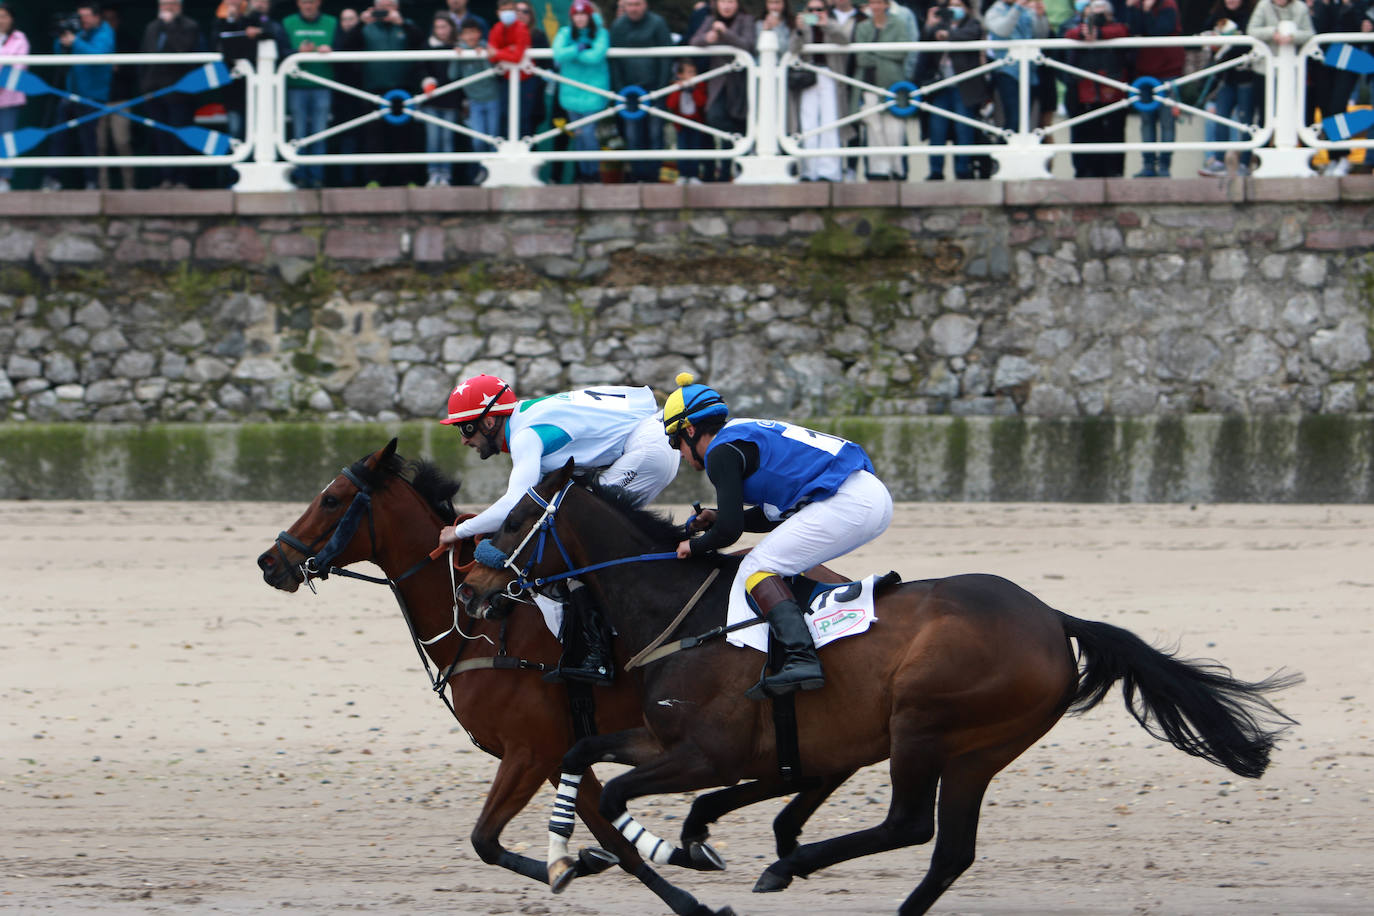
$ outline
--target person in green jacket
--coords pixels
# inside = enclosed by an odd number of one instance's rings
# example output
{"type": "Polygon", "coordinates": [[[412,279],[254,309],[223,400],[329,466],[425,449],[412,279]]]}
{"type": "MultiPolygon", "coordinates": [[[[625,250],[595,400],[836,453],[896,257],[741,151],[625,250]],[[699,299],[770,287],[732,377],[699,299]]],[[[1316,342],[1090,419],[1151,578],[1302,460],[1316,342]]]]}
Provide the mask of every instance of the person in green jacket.
{"type": "MultiPolygon", "coordinates": [[[[589,0],[573,0],[569,10],[570,23],[559,30],[553,42],[553,58],[564,78],[607,91],[610,87],[610,74],[607,57],[611,37],[589,0]]],[[[571,122],[584,118],[606,107],[607,98],[577,85],[559,82],[558,97],[571,122]]],[[[599,150],[596,121],[577,127],[573,134],[573,148],[580,151],[599,150]]],[[[599,174],[600,162],[589,159],[578,162],[578,181],[590,183],[595,182],[599,174]]]]}
{"type": "MultiPolygon", "coordinates": [[[[360,26],[344,35],[339,50],[388,51],[416,50],[421,47],[424,37],[414,22],[400,13],[398,0],[374,0],[374,5],[360,13],[360,26]]],[[[403,124],[393,124],[385,118],[376,118],[360,127],[362,152],[411,152],[420,146],[413,118],[403,124]]],[[[363,89],[380,97],[397,88],[412,93],[418,84],[413,64],[401,59],[362,63],[360,67],[363,89]]],[[[364,180],[378,185],[407,184],[413,170],[403,165],[370,164],[364,166],[364,180]]]]}
{"type": "MultiPolygon", "coordinates": [[[[908,42],[916,40],[902,19],[889,15],[890,0],[869,0],[868,8],[869,19],[859,22],[854,29],[853,43],[908,42]]],[[[856,77],[869,85],[887,87],[908,77],[905,71],[906,51],[889,52],[865,51],[855,55],[856,77]]],[[[885,109],[869,114],[862,119],[867,131],[868,146],[901,146],[906,144],[905,123],[885,109]]],[[[867,156],[867,174],[870,180],[890,180],[901,177],[902,166],[901,157],[883,154],[867,156]]],[[[874,106],[884,99],[874,91],[855,88],[853,110],[874,106]]]]}
{"type": "MultiPolygon", "coordinates": [[[[291,49],[295,53],[328,54],[335,44],[339,21],[334,16],[321,13],[320,0],[297,0],[298,13],[286,17],[281,24],[291,49]]],[[[328,127],[331,117],[331,90],[320,84],[294,76],[287,79],[286,100],[292,123],[292,140],[320,133],[328,127]]],[[[320,165],[306,165],[297,169],[296,182],[300,187],[318,188],[323,186],[324,168],[320,165]]],[[[302,71],[327,79],[334,79],[332,64],[327,63],[308,63],[299,65],[302,71]]],[[[316,155],[325,153],[324,142],[318,141],[300,150],[301,154],[316,155]]]]}
{"type": "MultiPolygon", "coordinates": [[[[668,25],[661,16],[649,10],[647,0],[622,0],[619,7],[623,14],[614,20],[610,28],[610,43],[612,48],[645,48],[670,46],[675,43],[668,25]]],[[[611,88],[618,93],[633,85],[651,93],[673,82],[673,60],[667,57],[617,57],[610,60],[611,88]]],[[[647,114],[641,118],[618,118],[619,125],[626,149],[637,150],[665,148],[663,119],[647,114]]],[[[662,163],[657,160],[640,160],[630,164],[630,179],[639,182],[658,182],[662,163]]]]}

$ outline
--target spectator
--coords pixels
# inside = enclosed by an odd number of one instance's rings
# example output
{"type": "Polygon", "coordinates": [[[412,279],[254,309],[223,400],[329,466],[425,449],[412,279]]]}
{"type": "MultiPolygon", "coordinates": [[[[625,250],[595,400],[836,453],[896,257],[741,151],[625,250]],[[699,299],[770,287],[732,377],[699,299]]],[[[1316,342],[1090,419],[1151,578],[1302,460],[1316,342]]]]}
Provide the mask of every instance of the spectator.
{"type": "MultiPolygon", "coordinates": [[[[909,32],[903,20],[890,15],[891,0],[869,0],[868,19],[857,24],[853,37],[854,43],[895,42],[915,41],[915,36],[909,32]]],[[[856,78],[873,86],[887,87],[905,78],[906,52],[884,52],[867,51],[856,54],[856,78]]],[[[905,122],[885,108],[863,118],[869,146],[900,146],[906,143],[905,122]]],[[[887,153],[867,156],[866,173],[869,180],[901,180],[901,157],[887,153]]],[[[887,99],[875,90],[854,88],[853,108],[869,108],[887,99]]]]}
{"type": "MultiPolygon", "coordinates": [[[[569,10],[570,23],[559,30],[553,43],[553,56],[561,74],[569,79],[592,87],[609,90],[610,80],[607,53],[610,43],[608,30],[601,25],[590,0],[573,0],[569,10]]],[[[606,107],[606,98],[578,86],[558,83],[559,101],[568,114],[569,123],[584,118],[606,107]]],[[[577,127],[573,134],[573,148],[579,151],[599,150],[596,121],[577,127]]],[[[577,164],[577,181],[585,183],[597,182],[600,163],[596,160],[580,160],[577,164]]]]}
{"type": "MultiPolygon", "coordinates": [[[[1128,77],[1126,56],[1118,49],[1097,48],[1092,46],[1098,41],[1129,36],[1127,25],[1116,22],[1110,0],[1090,0],[1081,21],[1067,31],[1065,37],[1085,43],[1083,50],[1075,49],[1070,55],[1069,63],[1079,68],[1114,80],[1123,81],[1128,77]]],[[[1110,112],[1097,115],[1070,129],[1073,143],[1124,143],[1125,129],[1125,109],[1118,108],[1110,112]]],[[[1084,78],[1077,80],[1071,91],[1079,112],[1087,112],[1124,99],[1125,93],[1121,90],[1094,80],[1084,78]]],[[[1124,152],[1075,154],[1075,177],[1121,177],[1124,173],[1124,152]]]]}
{"type": "MultiPolygon", "coordinates": [[[[342,37],[348,46],[340,44],[340,50],[391,51],[416,50],[422,45],[422,36],[413,21],[400,15],[398,0],[374,0],[374,6],[360,13],[360,27],[342,37]]],[[[405,152],[416,148],[413,123],[393,124],[382,116],[362,125],[360,143],[364,152],[405,152]]],[[[392,90],[416,85],[413,64],[402,59],[363,63],[361,67],[362,89],[382,97],[392,90]]],[[[364,166],[363,175],[369,185],[402,185],[407,183],[410,170],[403,165],[378,163],[364,166]]]]}
{"type": "MultiPolygon", "coordinates": [[[[297,13],[286,17],[282,25],[290,53],[329,54],[336,44],[339,24],[335,17],[320,12],[320,0],[297,0],[297,13]]],[[[319,133],[327,129],[330,123],[332,94],[329,88],[300,77],[290,77],[287,82],[286,99],[292,122],[292,138],[297,139],[319,133]]],[[[295,181],[299,187],[322,188],[324,181],[324,167],[319,165],[308,165],[297,168],[295,181]]],[[[310,62],[299,65],[301,70],[324,79],[334,79],[335,73],[331,64],[310,62]]],[[[323,142],[317,141],[299,150],[304,155],[318,155],[326,152],[323,142]]]]}
{"type": "MultiPolygon", "coordinates": [[[[30,48],[25,34],[16,28],[12,11],[6,3],[0,2],[0,57],[28,55],[30,48]]],[[[26,95],[17,91],[0,88],[0,136],[13,131],[17,126],[19,110],[26,103],[26,95]]],[[[12,168],[0,166],[0,193],[11,191],[12,168]]],[[[14,65],[22,69],[24,65],[14,65]]]]}
{"type": "MultiPolygon", "coordinates": [[[[543,77],[532,74],[529,79],[521,82],[521,98],[522,134],[531,135],[544,123],[547,117],[546,92],[546,82],[543,77]]],[[[551,49],[551,42],[547,34],[535,20],[532,7],[527,0],[516,0],[515,10],[519,19],[529,29],[531,49],[551,49]]]]}
{"type": "MultiPolygon", "coordinates": [[[[747,76],[743,70],[720,74],[711,78],[707,85],[708,102],[705,123],[714,128],[730,134],[746,134],[749,111],[747,76]]],[[[739,0],[714,0],[713,13],[691,38],[691,44],[697,47],[730,46],[752,52],[756,46],[757,26],[753,16],[740,10],[739,0]]],[[[719,181],[731,181],[734,163],[721,159],[710,178],[719,181]]],[[[709,59],[709,68],[727,65],[734,57],[714,57],[709,59]]]]}
{"type": "MultiPolygon", "coordinates": [[[[94,103],[106,104],[109,100],[113,68],[109,65],[86,66],[75,64],[67,68],[66,91],[81,97],[82,101],[63,98],[57,104],[54,123],[59,124],[89,113],[97,107],[94,103]]],[[[53,41],[53,53],[83,55],[113,54],[115,47],[114,32],[104,21],[96,4],[86,3],[77,6],[78,30],[62,30],[53,41]]],[[[48,148],[48,155],[55,157],[71,155],[74,132],[78,156],[95,157],[99,151],[97,122],[92,120],[73,128],[66,128],[55,133],[48,148]]],[[[62,186],[56,169],[45,170],[42,187],[44,191],[60,190],[62,186]]],[[[98,170],[92,166],[84,169],[85,189],[98,190],[98,170]]]]}
{"type": "MultiPolygon", "coordinates": [[[[675,90],[666,97],[665,104],[669,111],[691,121],[702,123],[707,104],[707,90],[704,82],[692,82],[698,75],[696,60],[692,58],[682,58],[675,68],[675,90]]],[[[711,141],[708,135],[699,130],[682,125],[676,125],[677,146],[678,150],[703,150],[711,148],[711,141]]],[[[702,160],[695,158],[678,158],[679,184],[699,184],[702,160]]]]}
{"type": "MultiPolygon", "coordinates": [[[[127,117],[114,116],[100,119],[97,123],[99,154],[103,157],[112,150],[116,156],[129,157],[133,156],[132,123],[127,117]]],[[[111,94],[110,104],[114,106],[137,96],[136,69],[132,64],[115,64],[112,69],[111,94]]],[[[115,54],[137,53],[138,40],[122,27],[121,11],[115,7],[104,7],[101,14],[115,34],[115,54]]],[[[135,189],[133,166],[125,165],[119,168],[122,190],[135,189]]],[[[106,170],[102,167],[99,171],[102,190],[109,186],[106,170]]]]}
{"type": "MultiPolygon", "coordinates": [[[[290,47],[280,24],[270,19],[268,0],[224,0],[222,7],[223,15],[216,20],[216,48],[222,55],[225,65],[232,70],[240,59],[256,64],[259,41],[274,41],[276,45],[278,60],[290,54],[290,47]]],[[[245,80],[235,80],[223,89],[228,133],[238,139],[244,138],[244,118],[246,109],[245,80]]]]}
{"type": "MultiPolygon", "coordinates": [[[[183,14],[181,0],[159,0],[157,18],[146,26],[140,48],[142,53],[190,53],[201,47],[201,36],[196,22],[183,14]]],[[[177,92],[164,95],[148,101],[145,109],[149,117],[173,129],[190,125],[193,119],[194,103],[189,95],[177,92]]],[[[153,64],[143,66],[139,73],[141,92],[148,93],[173,85],[191,69],[191,64],[153,64]]],[[[153,128],[151,134],[151,150],[158,156],[179,156],[188,154],[188,150],[175,135],[166,130],[153,128]]],[[[189,186],[189,169],[184,166],[159,166],[153,171],[159,188],[185,188],[189,186]]]]}
{"type": "MultiPolygon", "coordinates": [[[[833,0],[828,14],[845,34],[846,42],[851,41],[854,30],[858,23],[869,18],[865,12],[854,5],[854,0],[833,0]]],[[[852,146],[860,144],[861,123],[852,121],[841,128],[840,137],[844,145],[852,146]]],[[[840,55],[838,62],[842,64],[842,68],[836,68],[832,61],[832,69],[852,78],[856,72],[855,55],[840,55]]],[[[841,119],[847,117],[851,112],[852,93],[842,86],[839,96],[838,114],[841,119]]],[[[844,164],[844,180],[854,180],[857,176],[858,157],[848,157],[844,164]]],[[[918,35],[919,31],[913,30],[912,35],[918,35]]]]}
{"type": "MultiPolygon", "coordinates": [[[[1241,123],[1250,123],[1254,115],[1255,86],[1252,72],[1248,67],[1237,65],[1220,74],[1215,95],[1207,108],[1217,115],[1241,123]]],[[[1217,0],[1204,23],[1203,35],[1229,35],[1244,34],[1255,0],[1217,0]]],[[[1218,142],[1246,139],[1241,132],[1208,120],[1205,127],[1207,141],[1218,142]]],[[[1228,173],[1224,155],[1221,151],[1210,151],[1199,173],[1205,177],[1217,177],[1228,173]]],[[[1244,46],[1218,46],[1214,51],[1212,65],[1242,57],[1247,52],[1244,46]]],[[[1252,153],[1245,149],[1239,154],[1238,173],[1242,177],[1250,173],[1252,153]]]]}
{"type": "MultiPolygon", "coordinates": [[[[348,93],[337,93],[331,99],[331,120],[334,125],[350,122],[376,110],[376,105],[348,93]]],[[[356,34],[361,28],[361,22],[358,12],[352,8],[345,8],[339,12],[338,23],[334,47],[340,49],[360,47],[361,37],[356,34]]],[[[362,86],[362,64],[334,62],[332,66],[336,81],[349,86],[362,86]]],[[[335,135],[332,142],[336,153],[344,155],[357,153],[360,147],[361,129],[354,128],[335,135]]],[[[336,179],[340,186],[353,186],[357,184],[358,168],[355,164],[339,164],[336,179]]]]}
{"type": "MultiPolygon", "coordinates": [[[[942,4],[931,7],[927,12],[924,39],[932,41],[977,41],[983,37],[983,27],[976,14],[963,0],[947,0],[942,4]]],[[[976,118],[979,110],[988,100],[987,83],[980,77],[972,77],[937,91],[927,99],[936,108],[967,118],[976,118]]],[[[923,52],[916,81],[921,86],[950,78],[980,65],[977,52],[945,52],[923,52]]],[[[975,128],[969,124],[931,113],[928,120],[929,142],[932,147],[942,147],[953,136],[957,145],[970,146],[976,142],[975,128]]],[[[955,179],[973,179],[972,156],[961,154],[954,157],[955,179]]],[[[927,180],[944,180],[944,155],[931,155],[927,180]]]]}
{"type": "MultiPolygon", "coordinates": [[[[502,137],[501,113],[503,81],[490,77],[467,83],[464,88],[468,104],[467,126],[472,130],[487,136],[502,137]]],[[[474,55],[459,57],[458,66],[458,78],[466,78],[478,73],[489,72],[492,68],[486,57],[486,48],[481,24],[475,19],[469,17],[460,26],[458,49],[462,51],[481,51],[481,56],[474,55]]],[[[472,142],[474,151],[481,152],[495,151],[495,147],[489,142],[474,138],[472,142]]],[[[480,184],[485,178],[485,169],[478,167],[471,183],[480,184]]]]}
{"type": "MultiPolygon", "coordinates": [[[[445,61],[429,61],[422,65],[423,75],[421,87],[426,97],[441,85],[454,81],[458,75],[458,60],[452,59],[445,61]]],[[[433,14],[427,45],[430,50],[455,48],[455,31],[451,17],[446,10],[433,14]]],[[[452,154],[455,148],[455,132],[440,125],[426,120],[425,125],[426,153],[452,154]]],[[[437,102],[422,106],[421,111],[431,116],[455,123],[458,113],[455,104],[462,96],[455,91],[441,96],[437,102]]],[[[452,163],[432,161],[428,165],[428,179],[425,187],[449,187],[452,183],[452,163]]]]}
{"type": "MultiPolygon", "coordinates": [[[[508,110],[509,101],[508,84],[510,70],[520,68],[524,62],[532,41],[528,26],[521,22],[515,9],[515,0],[498,0],[498,21],[491,29],[488,36],[488,57],[498,65],[497,69],[503,74],[501,95],[503,136],[508,128],[510,114],[508,110]]],[[[519,131],[522,136],[529,136],[532,130],[525,128],[531,117],[524,102],[524,92],[522,84],[519,131]]],[[[519,70],[518,78],[523,82],[531,77],[530,73],[519,70]]]]}
{"type": "MultiPolygon", "coordinates": [[[[1125,23],[1132,35],[1151,37],[1181,35],[1180,14],[1174,0],[1125,0],[1126,8],[1125,23]]],[[[1143,47],[1136,51],[1135,75],[1154,77],[1166,83],[1182,76],[1186,49],[1179,47],[1143,47]]],[[[1177,90],[1172,96],[1153,108],[1141,112],[1141,140],[1145,143],[1173,143],[1175,138],[1177,90]]],[[[1156,153],[1147,150],[1143,154],[1143,167],[1134,178],[1170,177],[1172,153],[1168,151],[1156,153]]]]}
{"type": "Polygon", "coordinates": [[[764,14],[757,22],[757,31],[760,36],[766,31],[773,31],[778,39],[777,44],[780,53],[788,48],[792,30],[794,18],[788,7],[787,0],[764,0],[764,14]]]}
{"type": "MultiPolygon", "coordinates": [[[[610,40],[612,48],[639,48],[668,47],[674,43],[671,32],[664,19],[656,13],[649,11],[647,0],[622,0],[623,14],[614,20],[610,28],[610,40]]],[[[650,93],[667,86],[672,79],[673,69],[671,60],[665,57],[617,58],[610,59],[611,89],[619,94],[628,86],[636,86],[650,93]]],[[[664,121],[650,114],[640,118],[618,118],[619,126],[626,148],[632,150],[664,149],[664,121]]],[[[628,180],[639,182],[656,182],[659,178],[662,163],[656,159],[631,162],[628,180]]],[[[693,131],[695,140],[706,140],[706,135],[693,131]]],[[[691,160],[694,176],[697,172],[698,160],[691,160]]]]}
{"type": "MultiPolygon", "coordinates": [[[[812,54],[807,62],[818,68],[813,84],[802,88],[793,96],[796,101],[796,123],[802,133],[819,128],[823,124],[832,124],[840,117],[842,92],[839,83],[832,74],[845,72],[845,61],[848,55],[830,55],[812,54]]],[[[788,46],[791,53],[800,56],[804,43],[849,44],[849,30],[831,17],[823,0],[807,0],[803,12],[797,15],[788,46]]],[[[840,156],[803,157],[799,162],[799,176],[802,181],[840,181],[844,177],[840,156]]],[[[840,144],[840,131],[832,127],[802,138],[802,148],[838,148],[840,144]]]]}
{"type": "Polygon", "coordinates": [[[465,20],[470,20],[479,26],[481,33],[480,39],[484,41],[491,26],[486,19],[474,12],[470,11],[468,0],[446,0],[446,9],[453,22],[455,34],[459,33],[465,20]]]}
{"type": "MultiPolygon", "coordinates": [[[[1307,123],[1317,123],[1317,108],[1323,118],[1345,113],[1359,77],[1357,72],[1328,66],[1322,60],[1308,60],[1307,65],[1309,78],[1305,117],[1307,123]]],[[[1317,34],[1329,32],[1361,32],[1366,3],[1349,0],[1311,0],[1310,13],[1314,30],[1317,34]]],[[[1348,150],[1332,149],[1327,151],[1328,161],[1321,174],[1331,176],[1343,176],[1349,173],[1348,150]]],[[[1340,138],[1327,136],[1328,141],[1340,138]]],[[[1367,44],[1362,50],[1369,51],[1367,44]]]]}
{"type": "MultiPolygon", "coordinates": [[[[1049,37],[1050,29],[1041,0],[997,0],[987,9],[984,19],[989,39],[1009,40],[1043,39],[1049,37]]],[[[1016,132],[1020,127],[1019,82],[1020,62],[1010,62],[992,73],[992,85],[1002,110],[1002,127],[1016,132]]],[[[1028,69],[1028,100],[1032,103],[1037,100],[1039,80],[1038,68],[1032,65],[1028,69]]],[[[1004,59],[1008,55],[1005,50],[991,49],[986,53],[989,59],[1004,59]]]]}

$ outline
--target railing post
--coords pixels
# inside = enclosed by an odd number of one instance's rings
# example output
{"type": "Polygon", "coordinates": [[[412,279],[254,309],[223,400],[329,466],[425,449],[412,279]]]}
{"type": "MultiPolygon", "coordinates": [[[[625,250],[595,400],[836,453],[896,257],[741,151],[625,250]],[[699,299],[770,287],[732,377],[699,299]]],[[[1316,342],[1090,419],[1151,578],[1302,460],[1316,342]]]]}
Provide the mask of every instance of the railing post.
{"type": "Polygon", "coordinates": [[[277,160],[278,124],[284,125],[285,117],[278,117],[274,84],[277,55],[275,41],[260,41],[258,45],[256,68],[244,92],[254,94],[254,121],[253,128],[254,148],[251,160],[233,164],[240,177],[232,189],[239,192],[288,191],[294,188],[287,176],[292,168],[291,164],[277,160]]]}
{"type": "Polygon", "coordinates": [[[506,138],[496,144],[496,151],[488,158],[480,161],[488,176],[482,183],[484,187],[537,187],[542,185],[537,173],[543,161],[533,154],[530,144],[520,137],[521,93],[520,67],[511,64],[506,72],[507,110],[506,138]]]}
{"type": "MultiPolygon", "coordinates": [[[[1048,167],[1052,155],[1041,149],[1041,139],[1033,130],[1030,120],[1030,64],[1039,52],[1038,48],[1015,44],[1007,50],[1007,58],[1016,61],[1018,78],[1017,104],[1018,108],[1018,130],[1009,137],[1005,144],[995,144],[989,147],[989,155],[998,163],[997,180],[1023,180],[1046,179],[1053,177],[1048,167]]],[[[1041,78],[1051,78],[1045,73],[1041,78]]]]}
{"type": "Polygon", "coordinates": [[[769,29],[760,34],[758,44],[758,81],[754,113],[756,145],[753,154],[739,158],[741,172],[735,182],[742,184],[777,184],[796,183],[798,179],[792,172],[793,159],[779,154],[777,135],[785,101],[779,92],[778,60],[780,47],[777,33],[769,29]]]}
{"type": "Polygon", "coordinates": [[[1273,113],[1273,148],[1261,148],[1255,151],[1259,164],[1252,173],[1254,177],[1308,177],[1314,175],[1309,162],[1314,153],[1312,149],[1299,146],[1297,130],[1303,113],[1299,100],[1299,69],[1302,63],[1292,43],[1277,46],[1277,53],[1273,61],[1274,74],[1272,99],[1268,103],[1273,113]]]}

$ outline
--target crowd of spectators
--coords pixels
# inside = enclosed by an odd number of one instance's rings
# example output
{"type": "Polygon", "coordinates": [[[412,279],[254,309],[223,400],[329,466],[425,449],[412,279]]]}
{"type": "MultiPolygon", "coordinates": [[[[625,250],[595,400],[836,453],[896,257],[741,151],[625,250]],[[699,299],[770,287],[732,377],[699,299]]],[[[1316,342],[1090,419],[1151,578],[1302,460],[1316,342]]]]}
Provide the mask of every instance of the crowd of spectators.
{"type": "MultiPolygon", "coordinates": [[[[257,58],[260,42],[273,42],[279,58],[298,52],[313,56],[300,70],[384,98],[421,94],[420,118],[378,117],[301,148],[304,153],[488,151],[492,145],[473,134],[496,138],[508,134],[508,68],[518,68],[519,136],[551,133],[554,147],[593,153],[603,147],[664,151],[663,158],[614,166],[591,157],[548,176],[561,181],[730,181],[733,167],[728,159],[675,157],[672,152],[716,149],[718,135],[688,126],[695,123],[727,135],[746,132],[750,98],[745,71],[728,68],[730,56],[608,57],[610,49],[684,47],[755,50],[766,32],[796,55],[808,44],[1004,41],[1062,36],[1081,45],[1050,55],[1073,68],[1124,83],[1148,77],[1163,84],[1182,75],[1190,62],[1183,48],[1118,49],[1100,43],[1117,37],[1182,35],[1180,0],[865,0],[697,0],[680,35],[644,0],[619,0],[611,10],[591,0],[572,0],[567,19],[550,39],[530,0],[498,0],[490,23],[465,0],[382,0],[328,15],[317,0],[221,0],[213,22],[200,23],[184,13],[181,0],[157,0],[157,17],[132,34],[123,29],[118,9],[82,2],[38,44],[16,27],[12,0],[0,0],[0,57],[49,51],[61,55],[219,51],[228,65],[257,58]],[[454,49],[452,60],[333,63],[332,50],[397,51],[454,49]],[[633,95],[671,90],[653,103],[676,116],[673,122],[645,114],[635,101],[620,117],[596,118],[622,93],[633,95]],[[538,63],[562,78],[547,80],[522,65],[530,49],[551,48],[552,60],[538,63]]],[[[1016,63],[951,83],[950,79],[1007,56],[999,49],[921,51],[812,54],[786,77],[787,128],[808,148],[901,147],[920,137],[931,147],[1001,142],[989,127],[1016,131],[1024,117],[1043,127],[1122,100],[1119,88],[1049,65],[1030,67],[1029,106],[1022,110],[1016,63]],[[913,118],[873,109],[885,96],[852,80],[875,87],[940,85],[922,99],[938,111],[920,110],[913,118]],[[833,126],[860,109],[864,117],[833,126]]],[[[44,123],[76,122],[76,126],[52,132],[42,153],[52,156],[130,155],[134,148],[171,157],[188,152],[176,131],[193,123],[204,97],[168,90],[193,68],[166,62],[137,66],[69,66],[44,123]],[[146,96],[137,110],[158,124],[132,137],[128,118],[81,119],[100,107],[146,96]]],[[[1215,0],[1203,23],[1203,35],[1247,34],[1272,44],[1301,44],[1317,32],[1374,31],[1374,0],[1215,0]]],[[[299,165],[292,176],[297,186],[425,183],[428,187],[482,182],[480,166],[433,161],[421,166],[394,162],[335,167],[299,165]]],[[[287,80],[286,101],[292,139],[307,138],[376,110],[375,103],[296,75],[287,80]]],[[[802,157],[797,164],[802,181],[906,180],[909,156],[890,152],[802,157]]],[[[1211,77],[1189,101],[1239,124],[1250,123],[1262,106],[1263,79],[1242,66],[1211,77]]],[[[1362,90],[1358,74],[1309,61],[1308,120],[1347,108],[1362,90]]],[[[1128,106],[1070,125],[1075,143],[1123,143],[1128,106]]],[[[1178,108],[1167,100],[1137,114],[1143,142],[1175,140],[1178,108]]],[[[1075,176],[1114,177],[1124,174],[1123,152],[1085,152],[1072,155],[1075,176]]],[[[242,138],[247,105],[241,80],[220,90],[224,132],[242,138]]],[[[43,189],[109,186],[103,169],[44,170],[43,189]]],[[[24,106],[38,100],[0,88],[0,135],[14,130],[24,106]]],[[[150,187],[187,187],[193,171],[185,166],[155,166],[145,172],[150,187]]],[[[991,174],[991,158],[963,153],[953,156],[953,179],[976,179],[991,174]]],[[[1145,152],[1136,178],[1170,177],[1172,154],[1145,152]]],[[[1219,150],[1206,153],[1201,174],[1226,175],[1226,156],[1219,150]]],[[[1225,143],[1241,132],[1207,121],[1206,142],[1225,143]]],[[[1242,58],[1245,51],[1218,45],[1202,64],[1242,58]]],[[[929,154],[927,180],[946,179],[944,154],[929,154]]],[[[1344,175],[1351,165],[1343,152],[1332,151],[1325,171],[1344,175]]],[[[1230,168],[1248,174],[1251,153],[1234,157],[1230,168]]],[[[0,166],[0,191],[9,190],[14,171],[0,166]]],[[[120,187],[135,187],[132,169],[119,169],[120,187]]]]}

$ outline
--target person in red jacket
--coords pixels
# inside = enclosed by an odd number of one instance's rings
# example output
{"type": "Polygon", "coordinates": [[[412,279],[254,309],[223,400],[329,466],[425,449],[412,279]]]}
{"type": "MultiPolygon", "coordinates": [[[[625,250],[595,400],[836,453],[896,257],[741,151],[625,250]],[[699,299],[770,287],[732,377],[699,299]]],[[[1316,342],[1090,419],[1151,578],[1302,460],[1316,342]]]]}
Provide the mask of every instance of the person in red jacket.
{"type": "MultiPolygon", "coordinates": [[[[524,61],[532,41],[528,27],[518,17],[515,0],[498,0],[498,19],[489,32],[487,44],[488,58],[495,64],[505,64],[509,68],[519,68],[524,61]]],[[[509,122],[509,90],[506,75],[502,80],[501,102],[502,106],[501,123],[504,134],[509,122]]],[[[520,118],[520,136],[528,136],[533,133],[532,110],[524,110],[532,106],[521,105],[520,118]]],[[[521,71],[519,78],[523,84],[532,75],[521,71]]]]}
{"type": "MultiPolygon", "coordinates": [[[[1081,48],[1068,53],[1069,63],[1084,70],[1122,83],[1129,78],[1122,49],[1100,47],[1097,42],[1129,36],[1129,29],[1115,20],[1110,0],[1091,0],[1084,12],[1080,22],[1067,30],[1064,37],[1081,43],[1081,48]]],[[[1072,143],[1125,143],[1125,111],[1119,107],[1070,128],[1072,143]]],[[[1074,114],[1092,111],[1123,99],[1126,93],[1115,87],[1089,78],[1077,78],[1070,86],[1074,103],[1070,110],[1074,114]]],[[[1075,153],[1075,177],[1121,177],[1124,172],[1124,153],[1075,153]]]]}
{"type": "MultiPolygon", "coordinates": [[[[675,90],[666,97],[666,106],[670,112],[699,123],[703,122],[707,103],[707,89],[704,81],[688,86],[698,73],[695,58],[684,58],[677,63],[675,77],[675,90]]],[[[709,148],[712,144],[711,138],[701,131],[677,124],[677,149],[682,150],[701,150],[709,148]]],[[[702,161],[691,157],[678,160],[680,184],[699,184],[702,161]]]]}
{"type": "MultiPolygon", "coordinates": [[[[1126,0],[1125,23],[1133,36],[1160,37],[1181,34],[1180,14],[1175,0],[1126,0]]],[[[1136,51],[1136,75],[1155,77],[1165,83],[1181,76],[1184,68],[1185,49],[1181,47],[1143,47],[1136,51]]],[[[1156,107],[1141,112],[1141,138],[1143,143],[1173,142],[1175,138],[1176,111],[1173,99],[1168,99],[1156,107]]],[[[1143,152],[1143,167],[1134,178],[1170,177],[1172,153],[1167,151],[1158,153],[1143,152]]]]}

